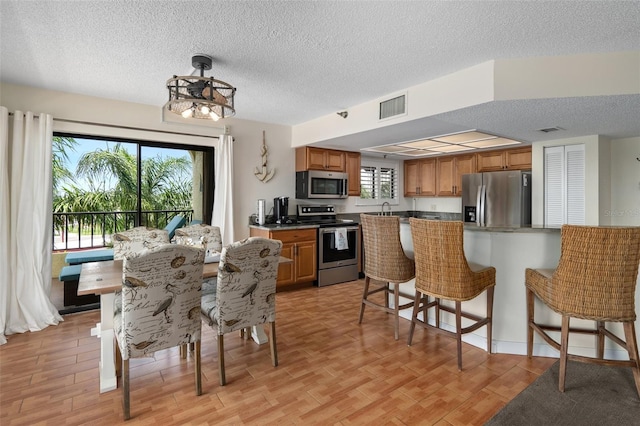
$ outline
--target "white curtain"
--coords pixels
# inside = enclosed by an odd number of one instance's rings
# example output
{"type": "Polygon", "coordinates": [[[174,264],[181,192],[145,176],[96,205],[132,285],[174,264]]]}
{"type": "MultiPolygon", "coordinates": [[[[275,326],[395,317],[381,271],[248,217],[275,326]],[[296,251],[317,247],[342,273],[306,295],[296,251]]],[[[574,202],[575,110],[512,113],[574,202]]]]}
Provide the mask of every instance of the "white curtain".
{"type": "Polygon", "coordinates": [[[29,331],[37,331],[63,320],[49,299],[51,287],[52,218],[52,116],[44,113],[35,118],[33,113],[16,111],[10,124],[7,107],[0,107],[0,203],[0,344],[6,343],[6,335],[29,331]]]}
{"type": "Polygon", "coordinates": [[[218,147],[215,153],[215,185],[213,211],[211,224],[220,227],[223,245],[227,245],[235,241],[234,234],[233,207],[233,139],[231,135],[224,134],[219,137],[218,147]]]}

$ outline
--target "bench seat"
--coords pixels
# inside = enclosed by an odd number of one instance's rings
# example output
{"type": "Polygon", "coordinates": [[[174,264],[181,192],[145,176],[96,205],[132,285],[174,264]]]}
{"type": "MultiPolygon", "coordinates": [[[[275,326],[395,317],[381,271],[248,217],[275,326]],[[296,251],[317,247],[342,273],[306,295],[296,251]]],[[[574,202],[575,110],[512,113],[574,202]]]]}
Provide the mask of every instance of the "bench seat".
{"type": "Polygon", "coordinates": [[[64,285],[64,291],[63,293],[65,306],[78,306],[96,303],[100,301],[99,295],[83,295],[79,296],[77,293],[82,264],[77,264],[63,267],[59,275],[59,279],[64,285]]]}
{"type": "Polygon", "coordinates": [[[68,253],[65,258],[65,262],[71,265],[76,265],[84,263],[102,261],[106,261],[113,260],[113,249],[103,249],[99,250],[81,251],[68,253]]]}

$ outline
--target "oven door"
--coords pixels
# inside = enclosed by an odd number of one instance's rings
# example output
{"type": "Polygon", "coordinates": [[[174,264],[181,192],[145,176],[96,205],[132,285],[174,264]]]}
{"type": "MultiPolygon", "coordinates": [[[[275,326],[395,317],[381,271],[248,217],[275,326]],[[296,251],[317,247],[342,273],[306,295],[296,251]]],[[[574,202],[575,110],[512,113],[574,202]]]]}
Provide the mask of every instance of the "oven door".
{"type": "Polygon", "coordinates": [[[319,229],[318,264],[318,269],[324,269],[357,264],[357,249],[359,242],[357,225],[348,227],[328,227],[319,229]],[[341,235],[342,231],[346,231],[346,235],[341,235]]]}

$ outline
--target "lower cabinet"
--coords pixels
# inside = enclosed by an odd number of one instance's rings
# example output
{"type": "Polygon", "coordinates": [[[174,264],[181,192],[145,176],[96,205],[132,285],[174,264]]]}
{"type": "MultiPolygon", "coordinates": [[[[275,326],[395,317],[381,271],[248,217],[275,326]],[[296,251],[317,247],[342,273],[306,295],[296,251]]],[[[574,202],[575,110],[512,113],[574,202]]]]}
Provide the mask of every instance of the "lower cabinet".
{"type": "Polygon", "coordinates": [[[277,289],[282,289],[291,285],[313,281],[317,279],[317,232],[316,228],[306,229],[276,230],[267,230],[252,227],[250,230],[250,236],[255,236],[279,240],[283,242],[281,256],[292,259],[293,263],[283,264],[279,264],[277,283],[277,289]]]}

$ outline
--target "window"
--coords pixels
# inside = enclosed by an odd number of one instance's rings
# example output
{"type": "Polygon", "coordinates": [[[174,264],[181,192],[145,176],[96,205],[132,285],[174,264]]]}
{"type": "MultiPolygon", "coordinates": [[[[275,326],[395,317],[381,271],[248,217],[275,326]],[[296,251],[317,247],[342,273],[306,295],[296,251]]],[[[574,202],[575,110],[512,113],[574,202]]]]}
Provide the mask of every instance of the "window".
{"type": "Polygon", "coordinates": [[[398,196],[399,166],[397,161],[381,160],[363,157],[361,161],[360,178],[361,185],[360,198],[356,201],[356,205],[379,205],[386,201],[392,204],[399,204],[398,196]]]}
{"type": "Polygon", "coordinates": [[[54,249],[101,247],[108,244],[112,233],[142,225],[163,229],[175,215],[180,215],[189,220],[204,220],[211,217],[213,200],[213,148],[169,143],[60,133],[56,132],[53,139],[53,195],[54,249]]]}

